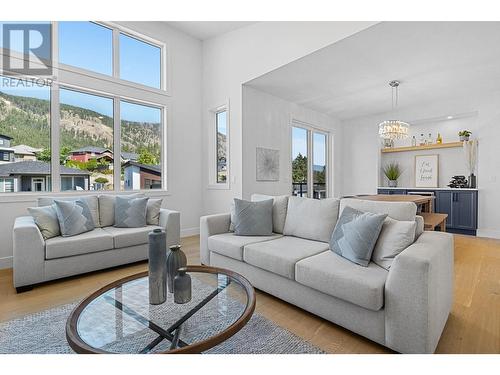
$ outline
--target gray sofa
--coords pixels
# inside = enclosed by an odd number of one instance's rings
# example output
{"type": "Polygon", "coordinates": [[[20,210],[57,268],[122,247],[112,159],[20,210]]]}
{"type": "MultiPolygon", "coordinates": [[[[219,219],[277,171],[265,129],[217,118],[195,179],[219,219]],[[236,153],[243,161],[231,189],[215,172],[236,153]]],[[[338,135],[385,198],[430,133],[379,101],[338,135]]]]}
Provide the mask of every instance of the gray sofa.
{"type": "MultiPolygon", "coordinates": [[[[274,233],[270,236],[237,236],[230,232],[230,213],[202,217],[200,223],[200,256],[203,264],[229,269],[244,275],[255,287],[401,353],[434,353],[451,309],[453,297],[453,236],[447,233],[423,231],[423,219],[416,215],[416,206],[412,203],[377,202],[354,199],[331,200],[325,203],[298,205],[291,207],[292,199],[285,205],[279,200],[287,197],[275,197],[273,212],[274,233]],[[345,206],[376,213],[386,213],[395,220],[417,220],[417,227],[414,243],[397,255],[388,271],[372,262],[366,268],[353,263],[329,250],[328,237],[332,232],[340,212],[345,206]],[[327,204],[338,209],[326,210],[320,204],[327,204]]],[[[262,195],[251,199],[262,199],[262,195]]]]}
{"type": "MultiPolygon", "coordinates": [[[[19,292],[31,289],[34,284],[79,274],[148,259],[148,233],[157,227],[165,230],[167,234],[167,246],[179,244],[180,238],[180,216],[179,212],[166,209],[160,209],[159,225],[150,225],[138,228],[116,228],[112,226],[114,222],[114,209],[113,196],[109,195],[93,196],[84,196],[88,203],[96,226],[95,230],[70,237],[58,236],[45,240],[34,220],[31,216],[18,217],[15,221],[13,232],[13,263],[14,285],[19,292]]],[[[53,199],[78,199],[74,196],[60,198],[52,197],[42,197],[38,199],[38,205],[43,206],[52,204],[53,199]]]]}

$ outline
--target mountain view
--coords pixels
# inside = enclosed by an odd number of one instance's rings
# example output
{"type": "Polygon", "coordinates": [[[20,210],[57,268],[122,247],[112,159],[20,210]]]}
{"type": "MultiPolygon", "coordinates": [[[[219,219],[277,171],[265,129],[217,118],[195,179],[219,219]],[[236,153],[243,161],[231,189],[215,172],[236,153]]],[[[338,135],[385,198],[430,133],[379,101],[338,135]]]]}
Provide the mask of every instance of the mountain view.
{"type": "MultiPolygon", "coordinates": [[[[50,103],[46,100],[10,95],[0,91],[0,133],[12,137],[11,146],[24,144],[36,148],[47,148],[50,144],[50,123],[49,119],[50,103]]],[[[113,144],[113,118],[90,110],[61,103],[61,144],[70,149],[75,149],[88,146],[111,148],[113,144]]],[[[122,151],[138,153],[145,150],[154,155],[156,160],[160,160],[160,143],[161,135],[160,124],[154,123],[135,122],[122,120],[121,125],[121,139],[122,151]]]]}

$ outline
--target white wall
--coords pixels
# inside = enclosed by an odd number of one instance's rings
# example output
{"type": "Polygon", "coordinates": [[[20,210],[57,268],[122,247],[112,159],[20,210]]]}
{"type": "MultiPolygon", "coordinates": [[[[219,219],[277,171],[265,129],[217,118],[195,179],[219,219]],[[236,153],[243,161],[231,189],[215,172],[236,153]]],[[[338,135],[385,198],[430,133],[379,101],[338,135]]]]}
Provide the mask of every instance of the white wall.
{"type": "Polygon", "coordinates": [[[242,84],[250,80],[297,59],[375,24],[374,22],[260,22],[203,42],[203,153],[202,157],[203,169],[203,210],[204,214],[228,211],[231,198],[243,196],[242,121],[242,84]],[[230,106],[229,116],[230,122],[230,190],[208,189],[208,157],[209,131],[211,131],[209,110],[228,101],[230,106]]]}
{"type": "MultiPolygon", "coordinates": [[[[168,181],[169,195],[159,192],[154,192],[150,195],[164,197],[163,206],[181,211],[181,230],[183,235],[195,234],[198,230],[202,204],[200,187],[202,182],[200,161],[201,157],[201,134],[200,130],[201,118],[201,74],[202,52],[201,42],[160,22],[119,22],[124,26],[166,43],[170,52],[171,94],[168,100],[168,169],[167,173],[168,181]]],[[[36,205],[36,196],[32,194],[18,194],[14,196],[0,196],[0,209],[2,213],[0,224],[0,268],[10,267],[12,263],[12,230],[14,219],[18,216],[26,215],[26,208],[36,205]]]]}
{"type": "MultiPolygon", "coordinates": [[[[342,121],[344,146],[342,183],[344,195],[354,194],[375,193],[379,182],[381,161],[392,160],[394,154],[385,155],[381,160],[380,143],[378,136],[378,124],[383,120],[396,117],[408,121],[439,117],[461,113],[477,112],[477,115],[460,119],[416,125],[412,131],[420,133],[425,129],[430,129],[434,136],[438,130],[442,133],[445,142],[457,140],[454,135],[459,128],[466,128],[473,132],[473,136],[479,140],[478,155],[477,178],[479,191],[478,226],[478,235],[483,236],[500,238],[500,163],[498,141],[500,137],[500,106],[500,92],[492,93],[483,99],[471,100],[465,98],[460,101],[453,101],[430,104],[424,107],[404,108],[393,114],[388,113],[342,121]]],[[[435,152],[434,150],[425,153],[440,153],[440,185],[445,186],[449,177],[457,173],[467,175],[461,148],[435,152]]],[[[413,184],[412,173],[414,152],[399,154],[394,158],[404,163],[406,171],[399,185],[413,184]]]]}
{"type": "MultiPolygon", "coordinates": [[[[329,116],[298,105],[245,85],[243,89],[243,189],[243,198],[248,199],[252,193],[276,195],[290,194],[291,190],[291,123],[292,119],[300,121],[318,129],[328,131],[331,138],[331,147],[333,154],[329,161],[331,166],[340,165],[341,151],[342,128],[339,121],[329,116]],[[280,151],[280,178],[278,182],[268,181],[256,181],[256,147],[263,147],[280,151]]],[[[333,168],[333,183],[332,196],[338,196],[341,185],[340,168],[333,168]]]]}

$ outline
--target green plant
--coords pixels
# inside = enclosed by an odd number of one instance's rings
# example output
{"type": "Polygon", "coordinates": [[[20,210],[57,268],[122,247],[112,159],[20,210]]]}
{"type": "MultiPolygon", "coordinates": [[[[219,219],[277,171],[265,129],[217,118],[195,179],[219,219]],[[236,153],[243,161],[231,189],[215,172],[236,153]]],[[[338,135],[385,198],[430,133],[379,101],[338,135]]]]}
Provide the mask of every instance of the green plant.
{"type": "Polygon", "coordinates": [[[96,184],[97,183],[100,183],[105,184],[109,182],[107,178],[103,177],[99,177],[95,179],[96,184]]]}
{"type": "Polygon", "coordinates": [[[463,130],[458,133],[459,136],[468,137],[472,134],[472,132],[467,130],[463,130]]]}
{"type": "Polygon", "coordinates": [[[393,181],[397,180],[401,175],[402,174],[402,170],[398,163],[394,162],[391,162],[383,167],[383,171],[384,175],[389,179],[387,180],[393,181]]]}

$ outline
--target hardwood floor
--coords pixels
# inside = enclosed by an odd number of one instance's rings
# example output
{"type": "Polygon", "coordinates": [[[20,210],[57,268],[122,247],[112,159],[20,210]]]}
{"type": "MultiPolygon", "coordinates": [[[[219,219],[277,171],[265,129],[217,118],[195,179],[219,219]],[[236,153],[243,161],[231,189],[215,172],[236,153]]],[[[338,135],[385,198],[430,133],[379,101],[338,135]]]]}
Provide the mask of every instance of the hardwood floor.
{"type": "MultiPolygon", "coordinates": [[[[455,240],[455,292],[453,308],[436,351],[438,353],[500,353],[500,240],[470,237],[456,235],[455,240]]],[[[31,291],[17,295],[12,283],[12,270],[0,270],[0,322],[59,305],[79,300],[98,288],[115,280],[147,269],[147,264],[144,262],[47,283],[36,287],[31,291]]],[[[391,353],[391,351],[343,328],[315,316],[258,290],[256,311],[271,320],[329,353],[391,353]]],[[[199,264],[199,240],[198,235],[182,239],[182,245],[190,264],[199,264]]]]}

